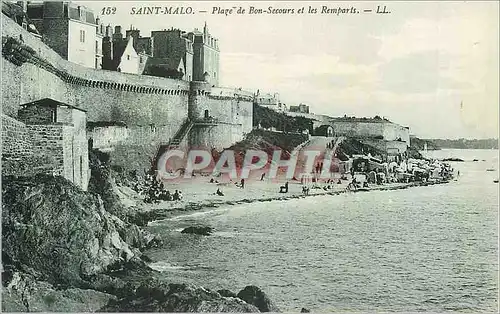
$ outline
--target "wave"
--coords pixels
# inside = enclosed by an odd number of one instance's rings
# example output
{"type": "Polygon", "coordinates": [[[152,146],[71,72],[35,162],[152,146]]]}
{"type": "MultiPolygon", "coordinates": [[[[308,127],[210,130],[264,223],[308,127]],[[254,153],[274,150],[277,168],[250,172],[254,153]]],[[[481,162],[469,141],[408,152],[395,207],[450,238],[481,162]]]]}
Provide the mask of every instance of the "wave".
{"type": "Polygon", "coordinates": [[[188,267],[179,266],[173,265],[167,262],[163,261],[160,261],[156,262],[149,264],[149,267],[160,272],[163,272],[171,270],[179,270],[188,269],[188,267]]]}
{"type": "Polygon", "coordinates": [[[161,224],[167,221],[177,221],[184,220],[188,218],[190,218],[209,215],[214,214],[219,214],[225,212],[229,210],[228,208],[217,208],[219,209],[215,209],[204,211],[198,212],[194,212],[187,214],[182,215],[178,215],[174,217],[164,219],[156,220],[150,222],[149,221],[148,226],[162,225],[161,224]]]}

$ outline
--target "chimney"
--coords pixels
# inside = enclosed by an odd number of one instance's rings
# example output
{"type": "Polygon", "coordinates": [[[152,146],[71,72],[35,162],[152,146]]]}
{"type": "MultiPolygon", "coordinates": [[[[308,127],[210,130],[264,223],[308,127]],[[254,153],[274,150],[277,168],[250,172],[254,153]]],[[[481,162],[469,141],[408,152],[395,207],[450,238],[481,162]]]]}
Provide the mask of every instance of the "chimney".
{"type": "Polygon", "coordinates": [[[115,31],[113,35],[113,39],[123,39],[123,36],[121,32],[121,26],[115,26],[115,31]]]}
{"type": "Polygon", "coordinates": [[[111,37],[112,33],[112,28],[109,24],[107,27],[106,25],[105,36],[107,37],[111,37]]]}
{"type": "Polygon", "coordinates": [[[126,37],[128,38],[129,36],[133,38],[134,38],[134,42],[138,42],[137,41],[140,36],[140,31],[136,29],[131,29],[126,31],[126,37]]]}

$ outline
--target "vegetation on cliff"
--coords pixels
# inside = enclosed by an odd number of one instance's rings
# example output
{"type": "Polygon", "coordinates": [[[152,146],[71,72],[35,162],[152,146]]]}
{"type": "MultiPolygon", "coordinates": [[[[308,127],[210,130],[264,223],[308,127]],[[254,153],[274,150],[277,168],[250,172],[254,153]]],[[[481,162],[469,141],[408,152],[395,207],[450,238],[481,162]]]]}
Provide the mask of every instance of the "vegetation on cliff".
{"type": "MultiPolygon", "coordinates": [[[[266,152],[268,156],[268,160],[271,160],[275,150],[282,150],[281,158],[285,160],[289,158],[291,153],[296,147],[308,140],[307,134],[293,134],[268,131],[260,129],[255,129],[244,137],[245,139],[233,145],[227,149],[240,153],[235,155],[235,161],[238,168],[242,167],[244,160],[246,151],[251,150],[257,150],[266,152]]],[[[216,152],[213,152],[213,157],[215,162],[219,160],[220,153],[216,152]]]]}
{"type": "Polygon", "coordinates": [[[358,139],[347,137],[341,142],[337,151],[338,157],[341,161],[345,161],[349,160],[349,156],[360,154],[370,154],[374,157],[381,156],[385,153],[383,151],[372,146],[364,143],[358,139]]]}
{"type": "Polygon", "coordinates": [[[299,116],[295,117],[290,116],[256,104],[253,104],[253,126],[260,126],[264,128],[269,128],[273,127],[277,129],[275,130],[291,133],[300,133],[307,129],[312,135],[313,129],[313,123],[311,119],[299,116]]]}
{"type": "Polygon", "coordinates": [[[431,142],[435,146],[440,148],[459,149],[498,149],[498,139],[456,139],[452,140],[448,139],[429,139],[425,141],[431,142]]]}
{"type": "Polygon", "coordinates": [[[417,137],[411,137],[410,141],[410,145],[413,149],[417,151],[421,151],[425,150],[425,147],[427,143],[427,149],[430,150],[438,150],[441,148],[437,145],[431,140],[422,139],[417,137]]]}

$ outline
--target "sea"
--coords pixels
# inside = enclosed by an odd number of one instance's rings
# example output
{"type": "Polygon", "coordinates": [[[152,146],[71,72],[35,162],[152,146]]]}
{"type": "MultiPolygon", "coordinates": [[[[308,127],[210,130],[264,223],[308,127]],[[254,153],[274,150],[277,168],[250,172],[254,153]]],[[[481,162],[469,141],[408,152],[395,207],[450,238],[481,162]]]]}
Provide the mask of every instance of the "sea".
{"type": "Polygon", "coordinates": [[[417,311],[434,312],[448,311],[497,312],[499,291],[499,184],[493,182],[499,178],[499,150],[440,150],[423,153],[430,158],[460,158],[465,161],[450,163],[461,174],[456,180],[447,184],[390,191],[374,191],[366,193],[348,193],[340,195],[235,205],[180,216],[153,224],[150,228],[168,239],[165,247],[148,252],[154,261],[152,267],[161,271],[160,276],[170,282],[191,283],[213,289],[228,289],[236,293],[247,285],[255,285],[261,288],[282,311],[299,311],[302,307],[314,311],[347,311],[351,312],[382,311],[413,312],[417,311]],[[216,229],[212,236],[198,236],[179,233],[183,228],[192,225],[207,225],[216,229]]]}

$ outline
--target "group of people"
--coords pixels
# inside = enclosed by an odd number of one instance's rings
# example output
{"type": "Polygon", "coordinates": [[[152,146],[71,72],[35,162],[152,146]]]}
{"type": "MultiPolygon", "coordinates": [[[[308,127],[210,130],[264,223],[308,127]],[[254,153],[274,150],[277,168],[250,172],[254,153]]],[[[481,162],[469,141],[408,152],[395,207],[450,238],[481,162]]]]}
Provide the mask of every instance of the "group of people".
{"type": "Polygon", "coordinates": [[[392,183],[425,182],[432,179],[437,180],[449,180],[453,178],[454,174],[453,168],[448,164],[440,161],[434,160],[406,159],[398,162],[394,161],[389,163],[384,163],[381,167],[373,168],[370,170],[366,169],[360,173],[365,176],[365,179],[363,185],[359,182],[356,181],[354,168],[351,168],[352,181],[348,187],[350,189],[355,188],[366,187],[370,184],[375,184],[380,185],[386,183],[392,183]]]}
{"type": "Polygon", "coordinates": [[[319,172],[320,174],[323,168],[323,163],[321,162],[319,163],[317,163],[315,167],[315,173],[319,174],[319,172]]]}
{"type": "Polygon", "coordinates": [[[182,200],[183,196],[181,191],[177,190],[173,193],[165,189],[163,182],[157,179],[154,175],[148,174],[146,177],[146,186],[143,192],[145,194],[144,203],[158,203],[161,201],[177,201],[182,200]]]}
{"type": "MultiPolygon", "coordinates": [[[[237,182],[234,183],[236,187],[238,187],[242,189],[245,187],[245,179],[241,179],[239,183],[237,182]]],[[[215,191],[215,195],[222,196],[224,196],[224,194],[221,190],[220,187],[218,187],[216,193],[215,191]]],[[[219,181],[216,180],[212,178],[211,179],[209,182],[209,183],[214,184],[219,184],[219,181]]],[[[230,180],[230,183],[232,183],[232,180],[230,180]]]]}
{"type": "Polygon", "coordinates": [[[329,149],[333,149],[335,145],[335,140],[331,140],[331,141],[327,143],[326,148],[329,149]]]}

